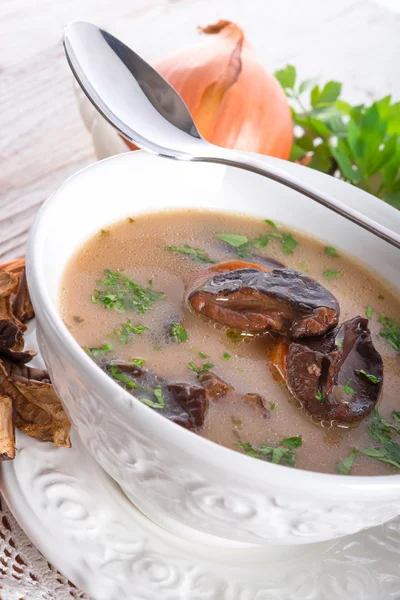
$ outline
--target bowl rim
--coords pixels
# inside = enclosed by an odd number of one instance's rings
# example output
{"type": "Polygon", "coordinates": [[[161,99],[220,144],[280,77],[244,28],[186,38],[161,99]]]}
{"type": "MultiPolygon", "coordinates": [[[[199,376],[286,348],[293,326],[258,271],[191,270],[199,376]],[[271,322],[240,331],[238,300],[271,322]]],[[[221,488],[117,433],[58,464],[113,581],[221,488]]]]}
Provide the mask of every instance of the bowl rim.
{"type": "MultiPolygon", "coordinates": [[[[328,491],[330,495],[343,497],[346,493],[351,492],[360,496],[366,492],[377,494],[382,492],[382,488],[393,493],[400,492],[400,474],[382,475],[353,475],[349,476],[332,473],[323,473],[257,460],[198,435],[176,424],[150,408],[121,387],[96,365],[90,357],[86,354],[67,328],[51,298],[45,282],[44,272],[41,263],[42,241],[48,227],[46,222],[48,210],[59,202],[59,192],[72,180],[78,179],[89,171],[94,174],[105,163],[117,163],[129,156],[132,161],[138,155],[160,160],[165,159],[142,151],[129,151],[96,162],[83,168],[65,180],[43,203],[30,230],[26,254],[27,276],[35,311],[39,317],[39,321],[46,322],[60,347],[64,356],[90,385],[95,388],[100,397],[106,395],[120,416],[129,405],[121,399],[133,401],[144,422],[154,422],[154,428],[164,430],[164,437],[170,437],[175,445],[193,446],[201,450],[203,458],[240,478],[242,473],[245,479],[256,479],[268,485],[271,479],[279,480],[287,489],[307,485],[308,491],[315,490],[320,496],[324,495],[324,485],[333,483],[335,488],[328,491]]],[[[388,214],[398,213],[391,206],[385,205],[388,214]]],[[[272,159],[284,168],[287,161],[272,159]]],[[[364,192],[370,201],[383,202],[364,192]]],[[[234,167],[217,166],[221,168],[234,170],[234,167]]],[[[354,187],[338,179],[338,183],[354,187]]],[[[317,173],[327,178],[332,176],[317,173]]],[[[300,169],[307,168],[296,165],[300,169]]]]}

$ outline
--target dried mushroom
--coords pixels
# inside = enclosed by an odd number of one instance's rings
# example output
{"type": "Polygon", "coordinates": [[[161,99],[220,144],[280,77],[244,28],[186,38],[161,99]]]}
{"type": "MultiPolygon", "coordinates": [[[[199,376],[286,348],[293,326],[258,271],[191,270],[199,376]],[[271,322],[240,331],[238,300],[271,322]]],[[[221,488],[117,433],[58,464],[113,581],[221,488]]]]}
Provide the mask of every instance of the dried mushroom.
{"type": "Polygon", "coordinates": [[[294,339],[304,337],[322,335],[337,325],[340,311],[338,302],[332,294],[316,281],[290,269],[275,269],[269,272],[248,268],[221,273],[214,276],[189,295],[189,301],[194,310],[223,325],[247,332],[258,332],[271,331],[280,333],[294,339]]]}
{"type": "Polygon", "coordinates": [[[233,387],[211,371],[207,371],[199,376],[199,381],[201,384],[207,391],[210,399],[220,398],[226,395],[230,392],[234,391],[233,387]]]}
{"type": "Polygon", "coordinates": [[[169,419],[182,426],[193,431],[197,430],[203,425],[208,407],[208,399],[207,392],[204,387],[192,385],[187,383],[170,383],[150,370],[139,367],[131,363],[119,362],[115,361],[100,365],[113,379],[142,402],[152,408],[157,410],[169,419]]]}
{"type": "Polygon", "coordinates": [[[13,406],[11,397],[6,394],[0,393],[0,460],[12,460],[15,456],[15,441],[13,421],[13,406]]]}
{"type": "Polygon", "coordinates": [[[4,357],[0,362],[0,388],[12,398],[15,410],[15,426],[25,433],[43,441],[51,441],[57,446],[71,446],[69,435],[71,425],[49,379],[48,371],[29,367],[20,363],[15,363],[4,357]]]}
{"type": "Polygon", "coordinates": [[[308,413],[319,419],[347,423],[359,422],[372,412],[380,396],[383,378],[383,365],[382,358],[373,345],[367,319],[360,317],[356,317],[344,323],[333,333],[319,339],[292,342],[289,346],[287,357],[287,384],[290,391],[300,402],[308,413]]]}
{"type": "Polygon", "coordinates": [[[30,320],[34,317],[34,312],[27,284],[26,273],[24,268],[20,276],[18,289],[12,307],[13,312],[14,316],[18,319],[23,323],[30,320]]]}
{"type": "Polygon", "coordinates": [[[23,258],[1,265],[0,270],[0,460],[12,459],[15,455],[14,425],[30,436],[45,441],[52,441],[57,446],[70,446],[70,423],[66,415],[50,381],[47,371],[25,366],[37,353],[24,349],[23,333],[27,326],[23,324],[34,316],[27,286],[23,258]],[[11,296],[16,293],[13,304],[11,296]]]}

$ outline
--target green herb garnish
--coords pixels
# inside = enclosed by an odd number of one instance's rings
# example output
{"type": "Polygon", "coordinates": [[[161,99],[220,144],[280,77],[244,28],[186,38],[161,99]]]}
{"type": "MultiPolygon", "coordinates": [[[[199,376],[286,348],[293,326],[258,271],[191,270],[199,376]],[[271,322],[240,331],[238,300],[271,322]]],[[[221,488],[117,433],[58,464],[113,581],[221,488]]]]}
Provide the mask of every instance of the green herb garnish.
{"type": "Polygon", "coordinates": [[[82,346],[83,350],[94,358],[100,358],[106,353],[110,352],[114,349],[113,348],[111,344],[104,344],[103,346],[99,347],[89,348],[86,346],[82,346]]]}
{"type": "Polygon", "coordinates": [[[347,458],[345,458],[342,462],[338,462],[336,465],[336,470],[338,474],[345,475],[349,475],[351,469],[355,461],[356,456],[358,452],[356,448],[353,448],[347,458]]]}
{"type": "Polygon", "coordinates": [[[129,362],[139,368],[140,368],[144,365],[145,361],[145,359],[134,358],[129,362]]]}
{"type": "Polygon", "coordinates": [[[277,227],[274,221],[273,221],[269,219],[265,219],[264,221],[274,229],[277,229],[277,227]]]}
{"type": "Polygon", "coordinates": [[[301,436],[283,439],[277,447],[273,447],[264,445],[261,445],[260,448],[256,449],[249,443],[238,441],[235,445],[242,449],[247,455],[276,464],[283,464],[294,467],[296,457],[295,450],[301,446],[302,446],[302,440],[301,436]]]}
{"type": "Polygon", "coordinates": [[[342,346],[342,342],[340,338],[339,337],[336,341],[336,345],[338,348],[342,348],[343,344],[342,346]]]}
{"type": "Polygon", "coordinates": [[[290,160],[304,163],[309,167],[335,176],[375,195],[396,208],[400,208],[400,135],[399,118],[400,104],[392,101],[390,96],[386,96],[374,102],[369,106],[364,104],[353,106],[340,98],[342,87],[341,83],[331,80],[321,87],[312,80],[298,81],[296,70],[291,64],[274,73],[289,99],[291,105],[294,127],[294,140],[290,160]]]}
{"type": "Polygon", "coordinates": [[[315,397],[321,404],[325,402],[325,396],[324,392],[320,389],[318,389],[315,397]]]}
{"type": "Polygon", "coordinates": [[[338,254],[336,248],[327,246],[327,247],[324,248],[324,251],[327,256],[334,257],[338,257],[338,254]]]}
{"type": "Polygon", "coordinates": [[[137,388],[137,384],[132,380],[115,365],[111,365],[109,369],[110,374],[112,378],[122,383],[131,389],[135,389],[137,388]]]}
{"type": "Polygon", "coordinates": [[[326,279],[330,282],[341,275],[341,271],[330,269],[326,270],[325,270],[323,274],[326,279]]]}
{"type": "Polygon", "coordinates": [[[196,262],[207,263],[214,263],[212,264],[218,263],[218,261],[210,258],[208,254],[205,250],[193,248],[186,244],[182,246],[169,246],[165,247],[166,250],[172,252],[176,254],[181,254],[187,257],[196,262]]]}
{"type": "Polygon", "coordinates": [[[294,249],[295,249],[298,244],[298,243],[291,234],[284,234],[283,237],[282,246],[284,254],[287,255],[293,254],[294,249]]]}
{"type": "Polygon", "coordinates": [[[385,339],[388,343],[396,352],[400,353],[400,325],[391,318],[384,316],[380,316],[379,321],[382,326],[382,328],[380,332],[380,336],[385,339]]]}
{"type": "Polygon", "coordinates": [[[350,388],[350,384],[352,380],[352,378],[350,378],[345,384],[343,387],[344,392],[349,394],[354,395],[356,394],[355,390],[351,387],[350,388]]]}
{"type": "Polygon", "coordinates": [[[84,320],[83,318],[77,315],[74,315],[73,318],[74,322],[80,324],[78,323],[82,323],[84,320]]]}
{"type": "Polygon", "coordinates": [[[231,359],[231,355],[227,352],[224,352],[222,356],[222,357],[224,360],[228,360],[231,359]]]}
{"type": "Polygon", "coordinates": [[[153,290],[151,279],[148,283],[148,287],[143,287],[122,273],[112,271],[108,269],[105,272],[106,277],[97,283],[102,284],[105,289],[96,289],[91,297],[93,303],[99,303],[108,309],[113,309],[122,312],[127,309],[134,310],[142,314],[151,309],[153,305],[156,301],[164,299],[164,293],[153,290]]]}
{"type": "Polygon", "coordinates": [[[214,364],[209,362],[208,363],[204,363],[201,367],[197,366],[194,362],[190,362],[187,366],[188,368],[196,373],[198,377],[205,373],[214,367],[214,364]]]}
{"type": "Polygon", "coordinates": [[[187,331],[183,325],[179,323],[171,323],[171,333],[173,337],[177,342],[177,343],[181,343],[186,342],[188,338],[188,334],[187,331]]]}
{"type": "Polygon", "coordinates": [[[129,217],[128,216],[127,221],[130,223],[134,223],[135,221],[133,218],[129,217]]]}
{"type": "Polygon", "coordinates": [[[246,236],[229,233],[221,233],[216,235],[217,238],[235,248],[239,248],[243,246],[249,242],[248,238],[246,236]]]}
{"type": "Polygon", "coordinates": [[[400,421],[400,411],[392,411],[392,416],[393,420],[397,422],[400,421]]]}
{"type": "Polygon", "coordinates": [[[272,412],[276,407],[276,404],[275,403],[270,401],[269,403],[269,407],[272,412]]]}
{"type": "Polygon", "coordinates": [[[384,296],[381,294],[379,294],[377,298],[380,300],[384,300],[384,296]]]}
{"type": "Polygon", "coordinates": [[[374,459],[385,463],[390,464],[400,470],[400,445],[392,441],[387,441],[384,445],[378,448],[371,448],[361,449],[360,452],[374,459]]]}
{"type": "MultiPolygon", "coordinates": [[[[394,466],[400,470],[400,445],[392,440],[392,433],[400,434],[400,427],[396,423],[392,423],[380,416],[378,409],[375,407],[372,421],[369,427],[370,436],[381,445],[378,447],[373,447],[359,450],[360,452],[374,459],[394,466]]],[[[400,419],[400,413],[393,410],[392,415],[393,421],[398,422],[400,419]]]]}
{"type": "Polygon", "coordinates": [[[371,319],[373,314],[373,310],[372,306],[368,305],[365,312],[367,318],[370,319],[371,319]]]}
{"type": "Polygon", "coordinates": [[[374,384],[378,384],[380,381],[380,379],[373,375],[366,372],[362,369],[361,369],[357,371],[356,372],[364,376],[370,381],[374,384]]]}
{"type": "Polygon", "coordinates": [[[120,328],[113,331],[110,335],[111,337],[116,338],[119,343],[126,344],[129,340],[131,338],[135,335],[141,335],[145,331],[149,331],[149,328],[140,324],[133,326],[129,318],[125,323],[121,324],[120,328]]]}

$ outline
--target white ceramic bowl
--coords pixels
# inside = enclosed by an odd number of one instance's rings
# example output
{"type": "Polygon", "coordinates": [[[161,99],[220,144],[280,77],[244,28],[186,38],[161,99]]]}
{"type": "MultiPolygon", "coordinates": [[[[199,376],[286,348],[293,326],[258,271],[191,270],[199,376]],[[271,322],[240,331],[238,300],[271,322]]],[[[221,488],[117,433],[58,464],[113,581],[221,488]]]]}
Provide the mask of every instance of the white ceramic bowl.
{"type": "MultiPolygon", "coordinates": [[[[89,167],[68,180],[44,205],[31,232],[27,257],[28,279],[38,324],[40,346],[56,389],[84,444],[101,465],[120,485],[140,510],[159,525],[181,536],[207,543],[236,546],[268,543],[297,544],[331,539],[381,523],[400,513],[400,475],[377,477],[350,477],[314,473],[262,462],[217,445],[174,424],[132,397],[96,366],[81,349],[61,320],[58,309],[60,282],[66,263],[77,248],[99,229],[127,216],[174,207],[200,207],[272,219],[315,235],[363,260],[394,285],[398,285],[398,252],[387,244],[298,194],[264,178],[235,169],[216,165],[180,163],[137,152],[117,156],[89,167]]],[[[359,190],[325,175],[289,163],[267,159],[297,174],[400,232],[400,213],[359,190]]]]}

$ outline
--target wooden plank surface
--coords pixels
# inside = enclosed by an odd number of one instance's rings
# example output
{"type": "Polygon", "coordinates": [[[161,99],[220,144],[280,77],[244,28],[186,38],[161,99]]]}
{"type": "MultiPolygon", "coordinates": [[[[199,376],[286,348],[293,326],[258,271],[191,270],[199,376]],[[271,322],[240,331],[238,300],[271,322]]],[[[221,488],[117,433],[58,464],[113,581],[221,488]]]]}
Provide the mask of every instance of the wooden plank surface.
{"type": "Polygon", "coordinates": [[[149,60],[153,60],[176,48],[196,40],[196,26],[225,18],[238,22],[264,62],[272,70],[290,63],[295,64],[302,77],[319,76],[344,82],[345,95],[352,101],[363,101],[390,93],[400,100],[399,58],[400,0],[337,0],[330,2],[318,0],[196,0],[53,0],[0,0],[0,260],[24,254],[27,233],[40,205],[67,177],[95,160],[91,138],[81,122],[74,95],[71,76],[65,61],[60,40],[63,26],[71,20],[90,20],[111,30],[130,43],[149,60]]]}

